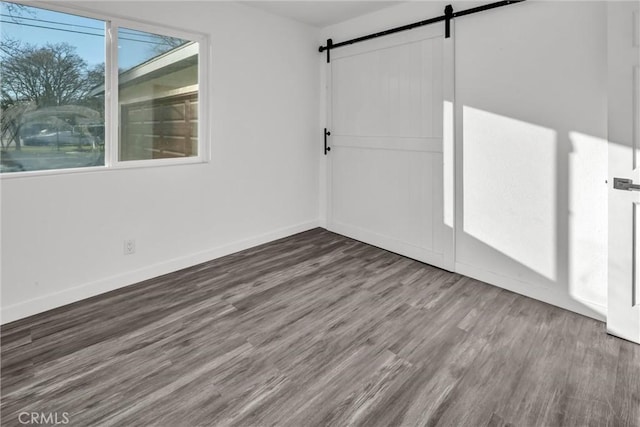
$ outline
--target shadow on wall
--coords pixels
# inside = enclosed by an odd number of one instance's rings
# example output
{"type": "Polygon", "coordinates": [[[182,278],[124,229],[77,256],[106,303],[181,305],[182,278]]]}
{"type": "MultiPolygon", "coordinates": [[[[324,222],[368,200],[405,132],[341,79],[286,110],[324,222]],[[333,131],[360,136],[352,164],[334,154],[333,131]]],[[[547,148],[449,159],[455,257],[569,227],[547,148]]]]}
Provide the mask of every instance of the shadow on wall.
{"type": "Polygon", "coordinates": [[[607,140],[568,129],[554,129],[464,105],[460,117],[463,141],[463,158],[462,211],[457,238],[457,261],[463,264],[476,265],[512,280],[539,286],[577,301],[596,317],[606,317],[607,295],[607,140]]]}

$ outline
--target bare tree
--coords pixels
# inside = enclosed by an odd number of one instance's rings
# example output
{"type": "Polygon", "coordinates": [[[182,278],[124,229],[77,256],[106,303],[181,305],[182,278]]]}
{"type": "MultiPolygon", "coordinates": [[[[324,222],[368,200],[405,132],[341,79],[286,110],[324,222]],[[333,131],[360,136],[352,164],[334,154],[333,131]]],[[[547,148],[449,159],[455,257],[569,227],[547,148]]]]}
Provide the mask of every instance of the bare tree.
{"type": "Polygon", "coordinates": [[[19,134],[21,129],[22,117],[26,114],[36,109],[35,103],[27,101],[21,101],[2,108],[2,118],[0,121],[0,147],[5,150],[11,142],[15,142],[16,151],[21,149],[19,134]]]}
{"type": "Polygon", "coordinates": [[[158,55],[172,50],[183,45],[189,41],[178,38],[168,36],[160,35],[154,35],[154,41],[153,52],[158,55]]]}
{"type": "MultiPolygon", "coordinates": [[[[38,108],[47,111],[47,107],[76,106],[99,108],[101,102],[88,96],[89,91],[94,87],[104,82],[104,65],[99,65],[91,69],[87,66],[87,62],[75,53],[75,48],[67,43],[49,44],[42,46],[24,45],[14,40],[7,39],[0,42],[0,104],[2,111],[0,134],[3,149],[14,141],[16,149],[20,149],[20,131],[25,117],[38,108]]],[[[64,113],[72,116],[76,111],[86,111],[77,109],[64,113]]]]}
{"type": "Polygon", "coordinates": [[[59,43],[38,47],[28,45],[16,47],[4,48],[3,51],[11,50],[9,55],[3,55],[0,71],[2,78],[2,103],[6,105],[25,100],[34,101],[38,107],[62,105],[79,100],[88,92],[90,84],[86,61],[76,54],[74,47],[66,43],[59,43]]]}
{"type": "Polygon", "coordinates": [[[25,14],[32,16],[36,15],[33,10],[27,6],[15,3],[6,2],[2,2],[2,12],[8,16],[13,22],[18,22],[17,19],[21,18],[25,14]]]}

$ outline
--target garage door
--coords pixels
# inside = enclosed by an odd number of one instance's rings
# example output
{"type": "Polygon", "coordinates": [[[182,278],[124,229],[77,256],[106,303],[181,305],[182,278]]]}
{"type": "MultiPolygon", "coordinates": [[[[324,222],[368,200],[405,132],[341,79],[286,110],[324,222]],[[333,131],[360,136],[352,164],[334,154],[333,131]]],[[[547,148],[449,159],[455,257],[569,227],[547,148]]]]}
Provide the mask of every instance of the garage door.
{"type": "Polygon", "coordinates": [[[178,95],[121,105],[121,122],[122,134],[120,150],[120,160],[135,160],[164,158],[187,157],[193,156],[197,152],[198,102],[197,92],[178,95]]]}

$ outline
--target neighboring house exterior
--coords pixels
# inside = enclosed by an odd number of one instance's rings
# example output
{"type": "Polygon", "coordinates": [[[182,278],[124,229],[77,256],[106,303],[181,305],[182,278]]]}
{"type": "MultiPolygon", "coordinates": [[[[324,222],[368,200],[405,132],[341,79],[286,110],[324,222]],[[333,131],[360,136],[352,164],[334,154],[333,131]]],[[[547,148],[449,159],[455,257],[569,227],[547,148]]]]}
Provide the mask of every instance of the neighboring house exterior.
{"type": "MultiPolygon", "coordinates": [[[[119,100],[120,140],[119,148],[121,161],[175,157],[185,157],[197,155],[198,103],[198,43],[190,42],[151,59],[120,74],[119,100]]],[[[92,95],[104,94],[104,86],[99,86],[92,91],[92,95]]]]}

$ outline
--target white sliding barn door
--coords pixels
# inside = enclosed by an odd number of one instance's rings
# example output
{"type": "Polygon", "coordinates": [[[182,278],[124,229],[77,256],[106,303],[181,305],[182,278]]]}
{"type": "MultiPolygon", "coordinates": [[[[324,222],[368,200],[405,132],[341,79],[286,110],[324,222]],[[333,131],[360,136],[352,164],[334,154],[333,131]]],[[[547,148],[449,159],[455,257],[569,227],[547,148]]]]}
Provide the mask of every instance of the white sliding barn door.
{"type": "Polygon", "coordinates": [[[637,2],[609,2],[608,6],[609,66],[609,144],[609,261],[607,329],[611,334],[640,343],[640,8],[637,2]]]}
{"type": "Polygon", "coordinates": [[[331,61],[328,65],[328,126],[331,133],[329,140],[327,221],[330,230],[397,253],[449,270],[453,270],[453,163],[451,110],[453,93],[453,54],[452,39],[443,39],[443,25],[436,25],[368,41],[331,51],[331,61]]]}

